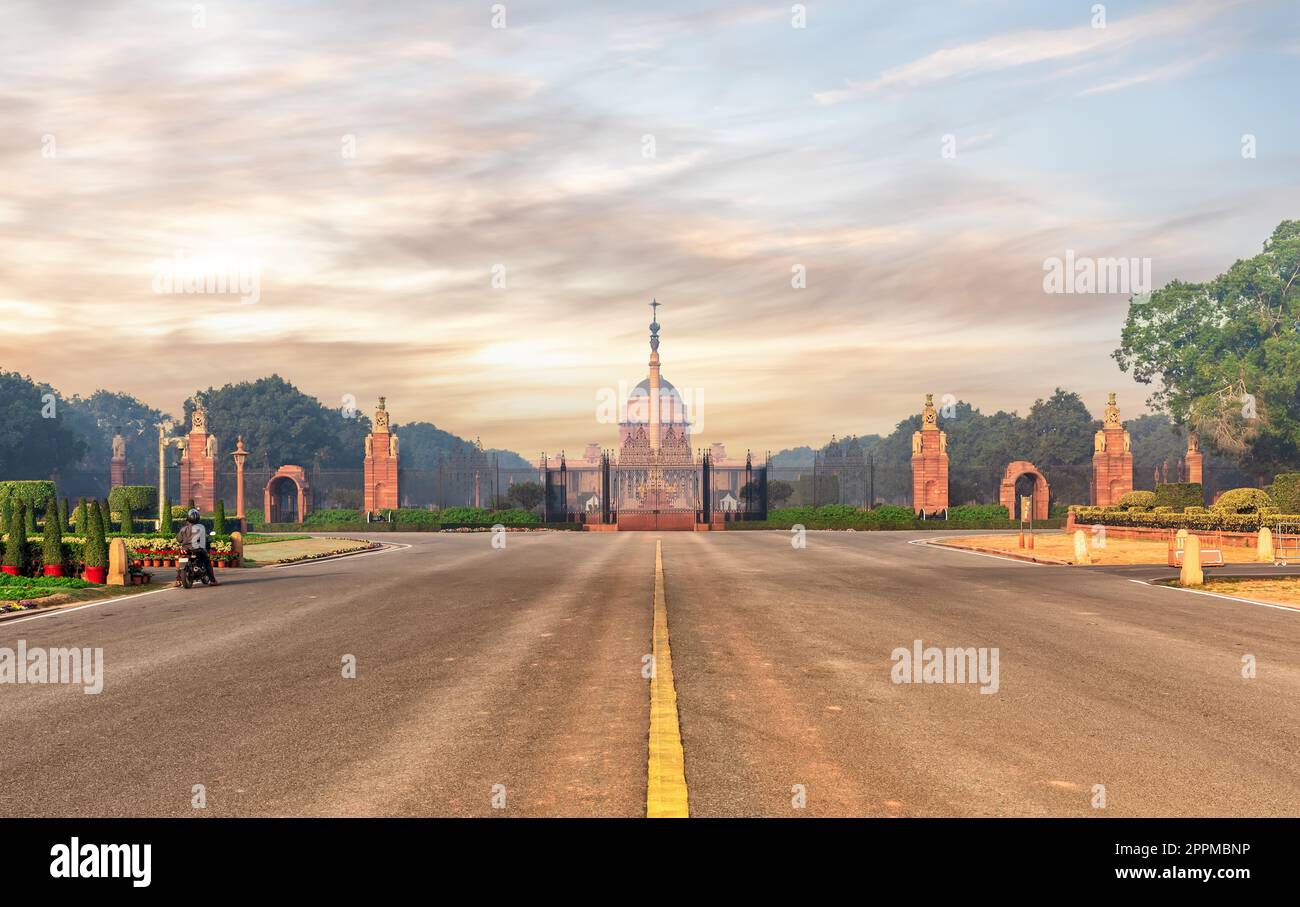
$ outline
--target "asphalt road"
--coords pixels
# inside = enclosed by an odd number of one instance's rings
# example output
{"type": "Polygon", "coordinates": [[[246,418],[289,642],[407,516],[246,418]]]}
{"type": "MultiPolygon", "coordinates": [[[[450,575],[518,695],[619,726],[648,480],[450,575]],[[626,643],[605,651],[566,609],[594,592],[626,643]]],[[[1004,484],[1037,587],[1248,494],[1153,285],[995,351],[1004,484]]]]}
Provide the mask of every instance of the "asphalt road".
{"type": "Polygon", "coordinates": [[[655,541],[662,540],[667,609],[692,816],[1300,815],[1300,614],[1141,584],[1125,573],[1029,564],[910,544],[920,533],[809,533],[807,548],[796,551],[785,532],[716,533],[510,533],[504,550],[493,549],[489,534],[376,535],[409,547],[287,568],[227,571],[220,589],[168,590],[70,611],[0,622],[0,646],[103,647],[107,679],[99,696],[68,686],[0,685],[0,816],[430,815],[434,816],[643,815],[645,808],[649,691],[641,669],[650,647],[655,541]],[[894,684],[892,651],[922,645],[998,648],[998,692],[984,695],[977,684],[894,684]],[[1242,678],[1242,655],[1256,657],[1257,677],[1242,678]],[[347,655],[356,656],[356,678],[342,676],[347,655]],[[1105,787],[1106,808],[1091,807],[1098,784],[1105,787]],[[201,783],[207,808],[191,806],[201,783]]]}

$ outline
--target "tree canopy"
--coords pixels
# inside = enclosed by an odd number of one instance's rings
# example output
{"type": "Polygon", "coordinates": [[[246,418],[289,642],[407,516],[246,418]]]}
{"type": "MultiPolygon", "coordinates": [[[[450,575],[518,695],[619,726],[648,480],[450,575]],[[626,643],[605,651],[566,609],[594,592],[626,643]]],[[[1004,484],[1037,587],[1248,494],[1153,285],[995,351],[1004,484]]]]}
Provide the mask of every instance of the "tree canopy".
{"type": "Polygon", "coordinates": [[[1113,354],[1120,367],[1140,382],[1155,385],[1148,404],[1198,431],[1206,445],[1253,467],[1262,475],[1296,462],[1300,444],[1300,220],[1280,223],[1257,256],[1235,262],[1228,270],[1203,284],[1174,280],[1145,297],[1131,298],[1120,346],[1113,354]]]}
{"type": "Polygon", "coordinates": [[[81,460],[88,446],[70,424],[69,404],[47,385],[35,382],[31,378],[17,373],[0,370],[0,479],[47,479],[53,472],[71,468],[81,460]]]}

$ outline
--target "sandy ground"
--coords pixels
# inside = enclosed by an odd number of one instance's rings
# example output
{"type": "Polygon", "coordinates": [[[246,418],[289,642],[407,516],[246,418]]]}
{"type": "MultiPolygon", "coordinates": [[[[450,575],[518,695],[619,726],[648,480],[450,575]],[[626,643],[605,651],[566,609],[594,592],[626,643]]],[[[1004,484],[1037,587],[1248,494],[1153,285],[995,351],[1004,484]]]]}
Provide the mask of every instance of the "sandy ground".
{"type": "Polygon", "coordinates": [[[1209,578],[1202,588],[1206,591],[1261,601],[1265,601],[1293,605],[1300,605],[1300,577],[1289,576],[1283,577],[1241,578],[1209,578]]]}
{"type": "MultiPolygon", "coordinates": [[[[1146,565],[1167,564],[1167,544],[1163,541],[1106,538],[1104,544],[1096,544],[1098,540],[1089,535],[1091,563],[1095,565],[1146,565]]],[[[1072,537],[1064,533],[1035,534],[1033,554],[1074,564],[1074,547],[1072,537]]],[[[939,543],[958,547],[1002,550],[1031,553],[1018,546],[1019,534],[973,536],[944,540],[939,543]]],[[[1255,563],[1256,559],[1254,548],[1221,548],[1226,563],[1255,563]]]]}

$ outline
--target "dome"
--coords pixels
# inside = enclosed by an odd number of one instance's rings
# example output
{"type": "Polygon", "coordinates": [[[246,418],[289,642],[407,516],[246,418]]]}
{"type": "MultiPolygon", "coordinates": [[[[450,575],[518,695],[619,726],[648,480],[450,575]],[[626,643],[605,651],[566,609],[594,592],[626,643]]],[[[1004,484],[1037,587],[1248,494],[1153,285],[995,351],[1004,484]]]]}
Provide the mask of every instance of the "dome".
{"type": "MultiPolygon", "coordinates": [[[[660,422],[664,424],[682,424],[688,421],[686,407],[677,389],[668,381],[660,377],[660,422]]],[[[629,392],[626,404],[626,415],[625,422],[634,424],[649,423],[650,419],[649,399],[650,395],[649,379],[645,378],[629,392]]]]}

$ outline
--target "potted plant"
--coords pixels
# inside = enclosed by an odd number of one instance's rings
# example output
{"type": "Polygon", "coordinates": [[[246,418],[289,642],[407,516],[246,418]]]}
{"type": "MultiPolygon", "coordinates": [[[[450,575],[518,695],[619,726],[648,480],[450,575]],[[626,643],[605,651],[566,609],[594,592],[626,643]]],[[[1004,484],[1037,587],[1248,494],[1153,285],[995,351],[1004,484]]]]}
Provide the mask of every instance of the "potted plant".
{"type": "Polygon", "coordinates": [[[58,577],[64,576],[62,538],[62,527],[55,499],[51,498],[46,509],[42,547],[43,571],[45,576],[58,577]]]}
{"type": "Polygon", "coordinates": [[[4,573],[17,576],[21,574],[22,567],[25,562],[27,544],[25,520],[22,502],[17,502],[10,511],[10,517],[2,567],[4,573]]]}
{"type": "Polygon", "coordinates": [[[106,580],[108,557],[107,547],[99,505],[98,501],[91,501],[88,508],[87,531],[85,542],[85,579],[91,583],[104,584],[106,580]]]}

